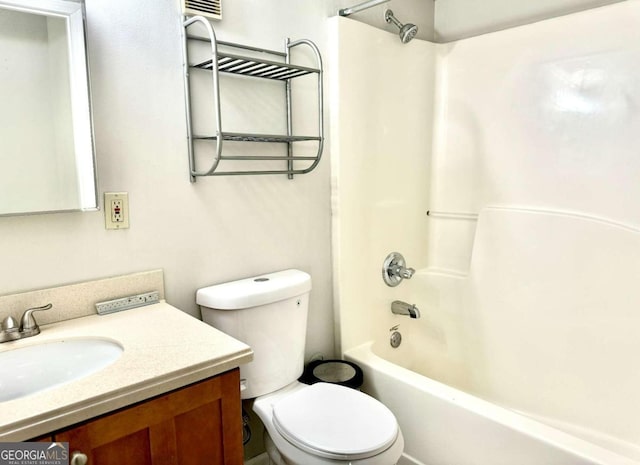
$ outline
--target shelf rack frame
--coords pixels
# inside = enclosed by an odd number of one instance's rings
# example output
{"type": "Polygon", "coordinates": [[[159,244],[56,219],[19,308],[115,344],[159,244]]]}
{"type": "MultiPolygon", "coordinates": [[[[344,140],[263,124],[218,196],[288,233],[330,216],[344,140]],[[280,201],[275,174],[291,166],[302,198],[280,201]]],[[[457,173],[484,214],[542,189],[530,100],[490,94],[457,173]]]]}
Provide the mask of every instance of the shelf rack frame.
{"type": "Polygon", "coordinates": [[[184,80],[190,180],[196,182],[197,177],[211,176],[286,174],[290,180],[297,174],[304,174],[313,170],[320,161],[324,146],[323,67],[320,51],[312,41],[304,39],[294,41],[286,40],[284,52],[277,51],[217,40],[215,32],[210,22],[202,16],[185,17],[183,24],[184,80]],[[282,135],[228,132],[223,131],[220,98],[219,73],[227,73],[256,78],[278,80],[285,83],[287,133],[282,135]],[[292,100],[291,81],[296,78],[314,73],[317,77],[317,135],[294,135],[292,120],[292,100]],[[190,77],[190,69],[202,69],[211,71],[215,125],[215,135],[194,135],[192,129],[192,119],[190,77]],[[224,141],[245,142],[262,142],[287,144],[287,154],[282,156],[240,155],[231,156],[223,154],[224,141]],[[286,162],[286,166],[281,169],[268,169],[226,170],[219,169],[225,160],[248,161],[281,160],[286,162]],[[209,141],[215,144],[213,160],[206,169],[200,170],[196,167],[194,140],[209,141]],[[188,44],[190,40],[209,42],[211,46],[211,59],[196,63],[189,63],[188,44]],[[301,46],[308,46],[315,56],[317,67],[309,67],[292,64],[290,58],[291,49],[301,46]],[[300,156],[294,154],[294,143],[303,141],[315,141],[318,145],[315,156],[300,156]],[[197,23],[201,24],[207,33],[206,37],[189,35],[189,27],[197,23]],[[258,52],[260,56],[243,56],[240,51],[258,52]],[[294,167],[296,161],[306,162],[305,168],[294,167]],[[234,49],[233,53],[219,50],[219,46],[234,49]]]}

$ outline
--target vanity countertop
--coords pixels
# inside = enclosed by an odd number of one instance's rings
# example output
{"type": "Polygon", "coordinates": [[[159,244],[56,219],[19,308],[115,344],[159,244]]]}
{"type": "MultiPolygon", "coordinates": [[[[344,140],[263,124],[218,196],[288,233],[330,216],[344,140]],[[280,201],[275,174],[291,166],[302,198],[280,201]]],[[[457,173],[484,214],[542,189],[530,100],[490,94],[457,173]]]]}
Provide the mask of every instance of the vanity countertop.
{"type": "Polygon", "coordinates": [[[153,305],[106,315],[93,315],[42,326],[40,335],[0,345],[1,352],[31,345],[68,339],[89,337],[115,340],[125,348],[123,354],[109,366],[86,377],[20,398],[0,403],[0,441],[21,441],[30,439],[167,392],[227,371],[252,360],[253,352],[248,346],[162,301],[153,305]]]}

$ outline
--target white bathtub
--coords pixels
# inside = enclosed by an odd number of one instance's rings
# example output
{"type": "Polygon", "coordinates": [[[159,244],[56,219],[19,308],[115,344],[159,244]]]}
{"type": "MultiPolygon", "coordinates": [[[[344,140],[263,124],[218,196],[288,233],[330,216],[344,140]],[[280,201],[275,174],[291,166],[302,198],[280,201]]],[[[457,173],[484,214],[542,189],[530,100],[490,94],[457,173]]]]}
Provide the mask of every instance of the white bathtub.
{"type": "MultiPolygon", "coordinates": [[[[640,459],[634,450],[624,448],[622,444],[605,444],[607,438],[598,438],[599,444],[585,439],[588,432],[581,431],[581,437],[562,430],[509,409],[488,402],[414,372],[384,359],[374,353],[373,348],[384,356],[386,342],[376,344],[368,343],[347,351],[344,357],[358,364],[364,369],[365,381],[363,390],[386,404],[395,413],[405,438],[405,452],[400,465],[629,465],[640,465],[640,459]],[[610,445],[618,447],[614,452],[610,445]]],[[[389,347],[387,358],[397,358],[389,347]]]]}

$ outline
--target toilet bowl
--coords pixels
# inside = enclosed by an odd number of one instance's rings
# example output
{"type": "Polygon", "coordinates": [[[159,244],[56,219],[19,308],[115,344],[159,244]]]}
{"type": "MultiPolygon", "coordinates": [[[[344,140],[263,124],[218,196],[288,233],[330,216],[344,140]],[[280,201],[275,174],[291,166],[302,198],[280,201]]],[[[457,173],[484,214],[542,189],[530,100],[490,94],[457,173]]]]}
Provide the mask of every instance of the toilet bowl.
{"type": "Polygon", "coordinates": [[[243,399],[255,399],[253,408],[265,426],[265,447],[273,465],[395,465],[400,457],[404,446],[403,437],[393,413],[379,401],[359,391],[347,387],[323,382],[309,385],[296,381],[303,371],[306,326],[311,279],[308,274],[297,270],[287,270],[279,272],[213,286],[198,290],[196,299],[201,308],[203,321],[251,346],[254,352],[254,361],[240,367],[243,399]]]}
{"type": "Polygon", "coordinates": [[[319,383],[310,386],[296,382],[276,392],[259,397],[255,400],[253,408],[265,425],[265,446],[274,465],[327,465],[331,464],[372,465],[395,465],[403,450],[404,441],[394,416],[385,406],[373,398],[356,390],[333,384],[319,383]]]}

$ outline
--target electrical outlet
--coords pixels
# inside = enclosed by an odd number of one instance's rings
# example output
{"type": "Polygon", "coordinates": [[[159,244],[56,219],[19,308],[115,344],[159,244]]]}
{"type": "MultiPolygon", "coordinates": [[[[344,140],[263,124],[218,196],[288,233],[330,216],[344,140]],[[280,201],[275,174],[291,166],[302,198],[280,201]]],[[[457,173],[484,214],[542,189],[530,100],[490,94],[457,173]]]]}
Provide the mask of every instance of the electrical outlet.
{"type": "Polygon", "coordinates": [[[122,202],[121,198],[116,200],[111,200],[110,208],[111,214],[111,221],[114,223],[123,223],[124,221],[122,210],[122,202]]]}
{"type": "Polygon", "coordinates": [[[128,192],[116,192],[112,193],[104,192],[105,225],[106,229],[125,229],[129,228],[129,211],[128,192]]]}
{"type": "Polygon", "coordinates": [[[159,291],[153,291],[146,293],[112,300],[103,302],[96,303],[95,306],[98,314],[102,315],[130,309],[153,304],[159,302],[159,291]]]}

